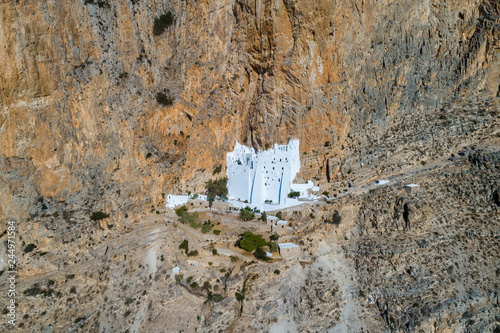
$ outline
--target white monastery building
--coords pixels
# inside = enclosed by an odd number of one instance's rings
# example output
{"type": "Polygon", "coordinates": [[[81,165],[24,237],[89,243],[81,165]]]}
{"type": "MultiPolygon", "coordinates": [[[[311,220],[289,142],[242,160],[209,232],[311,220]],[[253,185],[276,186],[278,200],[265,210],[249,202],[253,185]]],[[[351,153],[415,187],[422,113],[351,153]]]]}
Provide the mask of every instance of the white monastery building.
{"type": "Polygon", "coordinates": [[[246,200],[252,204],[271,203],[281,205],[285,205],[291,188],[292,182],[300,169],[299,140],[291,140],[287,145],[281,145],[275,144],[273,148],[265,151],[256,153],[254,149],[242,145],[237,142],[234,151],[227,153],[227,164],[228,190],[230,199],[234,199],[242,201],[246,200]]]}

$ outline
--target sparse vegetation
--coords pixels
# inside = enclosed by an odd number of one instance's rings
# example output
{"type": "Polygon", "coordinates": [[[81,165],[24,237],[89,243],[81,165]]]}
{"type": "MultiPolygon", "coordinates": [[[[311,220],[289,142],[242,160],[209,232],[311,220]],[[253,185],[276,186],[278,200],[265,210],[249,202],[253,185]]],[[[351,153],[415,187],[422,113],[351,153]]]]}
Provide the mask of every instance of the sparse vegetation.
{"type": "Polygon", "coordinates": [[[335,225],[339,225],[341,223],[342,219],[341,215],[340,214],[337,210],[335,210],[331,219],[325,219],[325,223],[333,224],[335,225]]]}
{"type": "Polygon", "coordinates": [[[171,11],[169,11],[164,14],[160,15],[160,16],[155,18],[153,28],[153,35],[159,35],[163,33],[166,29],[168,27],[172,25],[174,21],[173,15],[172,15],[171,11]]]}
{"type": "Polygon", "coordinates": [[[227,198],[228,193],[227,184],[227,177],[223,177],[225,178],[221,178],[214,181],[210,180],[206,182],[206,187],[207,195],[209,202],[209,206],[212,207],[213,202],[217,196],[221,199],[226,200],[227,198]]]}
{"type": "Polygon", "coordinates": [[[243,301],[245,298],[244,294],[242,293],[236,292],[235,295],[236,300],[239,302],[243,302],[243,301]]]}
{"type": "Polygon", "coordinates": [[[93,212],[90,218],[93,221],[98,221],[109,217],[110,215],[105,213],[101,211],[96,211],[98,212],[93,212]]]}
{"type": "Polygon", "coordinates": [[[156,95],[156,99],[158,103],[159,104],[165,106],[171,106],[173,103],[173,99],[169,97],[164,93],[162,92],[158,92],[156,95]]]}
{"type": "Polygon", "coordinates": [[[93,5],[97,5],[100,8],[110,8],[110,5],[108,1],[106,0],[85,0],[85,4],[87,5],[89,4],[93,5]]]}
{"type": "Polygon", "coordinates": [[[179,245],[179,249],[181,250],[185,250],[186,255],[187,254],[189,250],[188,240],[184,239],[182,243],[179,245]]]}
{"type": "Polygon", "coordinates": [[[242,235],[240,239],[236,242],[235,246],[242,248],[249,252],[253,252],[256,249],[260,247],[265,246],[267,245],[266,241],[260,236],[256,235],[249,231],[245,231],[242,235]]]}
{"type": "Polygon", "coordinates": [[[210,221],[211,220],[204,222],[202,226],[201,227],[201,231],[204,235],[205,234],[211,231],[213,226],[210,221]]]}
{"type": "Polygon", "coordinates": [[[186,212],[184,212],[180,218],[179,219],[179,220],[181,223],[190,225],[193,229],[197,229],[203,226],[202,225],[202,224],[198,222],[198,212],[195,212],[191,214],[186,212]]]}
{"type": "Polygon", "coordinates": [[[183,215],[183,213],[188,211],[188,208],[184,205],[176,209],[175,210],[176,215],[181,216],[183,215]]]}
{"type": "Polygon", "coordinates": [[[222,171],[222,166],[220,163],[219,165],[215,167],[213,171],[213,175],[218,174],[222,171]]]}
{"type": "Polygon", "coordinates": [[[29,296],[33,296],[42,295],[45,297],[51,297],[54,292],[54,290],[50,288],[44,289],[41,288],[38,283],[36,283],[33,285],[28,289],[24,291],[24,295],[29,296]]]}
{"type": "Polygon", "coordinates": [[[267,256],[266,251],[259,247],[255,250],[254,255],[257,259],[265,261],[269,261],[271,259],[267,256]]]}
{"type": "Polygon", "coordinates": [[[29,244],[25,247],[23,251],[25,252],[23,253],[29,253],[33,251],[37,246],[34,244],[31,243],[29,244]]]}
{"type": "Polygon", "coordinates": [[[253,209],[248,206],[244,207],[246,208],[241,208],[239,218],[244,221],[250,221],[254,219],[255,218],[255,214],[253,209]]]}
{"type": "Polygon", "coordinates": [[[267,243],[268,247],[270,252],[278,252],[278,246],[276,242],[273,242],[271,241],[267,243]]]}

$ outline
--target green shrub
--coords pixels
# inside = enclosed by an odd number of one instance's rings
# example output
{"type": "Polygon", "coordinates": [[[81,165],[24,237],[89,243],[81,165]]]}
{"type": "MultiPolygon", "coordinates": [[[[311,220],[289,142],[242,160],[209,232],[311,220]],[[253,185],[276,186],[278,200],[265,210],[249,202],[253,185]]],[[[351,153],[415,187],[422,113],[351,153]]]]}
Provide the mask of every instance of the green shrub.
{"type": "Polygon", "coordinates": [[[165,106],[171,106],[173,103],[173,99],[168,97],[167,95],[161,92],[158,92],[156,95],[156,99],[158,103],[159,104],[165,106]]]}
{"type": "Polygon", "coordinates": [[[227,177],[223,177],[225,178],[221,178],[214,181],[210,180],[206,182],[206,186],[205,187],[207,192],[207,196],[209,201],[209,205],[211,208],[213,202],[218,195],[220,199],[226,200],[227,198],[228,193],[227,184],[227,177]]]}
{"type": "Polygon", "coordinates": [[[93,212],[90,218],[93,221],[98,221],[109,217],[110,215],[105,213],[101,211],[97,211],[99,212],[93,212]]]}
{"type": "Polygon", "coordinates": [[[278,216],[278,219],[283,220],[282,212],[280,210],[276,215],[277,218],[278,216]]]}
{"type": "Polygon", "coordinates": [[[279,275],[280,273],[280,272],[277,268],[274,272],[274,274],[279,275]]]}
{"type": "Polygon", "coordinates": [[[176,209],[175,208],[175,212],[178,216],[182,216],[184,212],[187,212],[188,210],[186,206],[184,205],[180,207],[176,209]]]}
{"type": "Polygon", "coordinates": [[[196,229],[201,227],[203,225],[202,224],[198,222],[198,212],[195,212],[191,214],[184,212],[180,218],[179,219],[179,220],[181,223],[190,225],[192,228],[196,229]]]}
{"type": "Polygon", "coordinates": [[[231,262],[235,263],[235,262],[239,261],[239,257],[232,255],[230,256],[231,262]]]}
{"type": "Polygon", "coordinates": [[[242,293],[236,292],[235,295],[235,297],[238,302],[242,302],[245,298],[243,294],[242,293]]]}
{"type": "Polygon", "coordinates": [[[254,255],[257,259],[265,261],[269,261],[271,259],[267,256],[266,251],[265,251],[259,247],[255,250],[254,255]]]}
{"type": "Polygon", "coordinates": [[[278,247],[277,243],[271,241],[267,243],[268,247],[270,252],[278,252],[278,247]]]}
{"type": "Polygon", "coordinates": [[[189,249],[188,240],[185,239],[179,246],[180,251],[181,250],[184,249],[186,254],[188,253],[189,249]]]}
{"type": "Polygon", "coordinates": [[[175,279],[177,283],[180,283],[183,279],[184,278],[182,274],[177,274],[176,276],[175,274],[175,279]]]}
{"type": "Polygon", "coordinates": [[[158,17],[155,18],[153,28],[153,35],[159,35],[163,33],[166,29],[168,27],[173,24],[174,19],[172,14],[169,10],[167,13],[163,14],[158,17]]]}
{"type": "Polygon", "coordinates": [[[219,165],[215,167],[213,171],[213,175],[218,174],[222,171],[222,166],[220,163],[219,165]]]}
{"type": "Polygon", "coordinates": [[[275,241],[279,239],[279,235],[275,234],[274,234],[270,236],[270,240],[273,241],[275,241]]]}
{"type": "Polygon", "coordinates": [[[248,206],[244,207],[246,208],[241,208],[239,218],[244,221],[250,221],[254,219],[255,218],[255,214],[253,210],[248,206]]]}
{"type": "Polygon", "coordinates": [[[197,256],[199,254],[197,250],[193,250],[195,251],[190,251],[188,254],[187,252],[187,256],[190,257],[197,256]]]}
{"type": "Polygon", "coordinates": [[[221,231],[221,230],[214,229],[213,232],[214,235],[220,235],[221,231]]]}
{"type": "Polygon", "coordinates": [[[198,288],[198,284],[195,280],[195,282],[192,282],[190,285],[191,288],[193,289],[197,289],[198,288]]]}
{"type": "Polygon", "coordinates": [[[31,243],[32,244],[29,244],[25,247],[23,251],[25,252],[23,253],[29,253],[33,251],[37,246],[36,245],[31,243]]]}
{"type": "Polygon", "coordinates": [[[336,210],[335,209],[333,216],[332,215],[332,220],[333,224],[338,225],[341,223],[342,219],[342,218],[338,211],[336,210]]]}
{"type": "Polygon", "coordinates": [[[201,232],[204,234],[205,234],[211,231],[211,230],[213,226],[210,222],[211,221],[207,221],[205,222],[204,222],[201,228],[201,232]]]}
{"type": "Polygon", "coordinates": [[[260,236],[256,235],[249,231],[245,231],[235,245],[249,252],[252,252],[259,247],[266,246],[267,244],[265,240],[260,236]]]}
{"type": "Polygon", "coordinates": [[[289,198],[296,198],[300,196],[300,192],[298,191],[291,191],[288,195],[289,198]]]}

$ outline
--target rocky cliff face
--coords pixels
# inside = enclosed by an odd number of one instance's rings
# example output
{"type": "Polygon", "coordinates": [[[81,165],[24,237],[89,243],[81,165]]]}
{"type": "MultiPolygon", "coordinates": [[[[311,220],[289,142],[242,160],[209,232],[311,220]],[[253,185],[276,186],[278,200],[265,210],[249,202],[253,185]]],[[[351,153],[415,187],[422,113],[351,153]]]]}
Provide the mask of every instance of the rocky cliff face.
{"type": "MultiPolygon", "coordinates": [[[[0,5],[0,166],[0,220],[17,219],[24,244],[37,244],[37,250],[21,254],[20,289],[24,298],[19,310],[28,315],[26,325],[46,329],[55,322],[58,329],[81,328],[88,331],[157,330],[173,323],[180,329],[251,331],[286,328],[301,331],[401,331],[492,330],[498,317],[498,217],[499,193],[498,174],[500,67],[500,4],[495,0],[307,1],[207,1],[65,0],[61,1],[3,1],[0,5]],[[210,283],[226,298],[212,307],[203,306],[203,293],[174,283],[166,275],[173,264],[190,264],[176,250],[184,236],[204,242],[169,222],[141,217],[162,207],[162,193],[200,191],[237,140],[261,149],[299,137],[302,167],[300,178],[313,178],[338,201],[286,214],[299,227],[293,240],[304,243],[300,261],[250,266],[221,283],[223,275],[209,268],[193,275],[200,284],[210,275],[210,283]],[[175,20],[162,34],[153,35],[154,19],[170,10],[175,20]],[[417,196],[406,195],[400,185],[409,180],[422,184],[423,191],[417,196]],[[323,223],[338,208],[344,221],[338,228],[323,223]],[[89,221],[91,212],[103,210],[112,216],[100,224],[89,221]],[[370,188],[370,183],[383,177],[392,181],[388,188],[370,188]],[[245,302],[235,301],[234,292],[245,290],[245,302]],[[194,310],[182,321],[185,308],[194,310]],[[171,311],[172,304],[185,306],[171,311]],[[166,263],[157,261],[161,252],[166,263]],[[116,317],[119,310],[129,315],[116,317]],[[164,93],[163,104],[156,98],[164,93]],[[43,315],[36,309],[48,309],[43,315]]],[[[232,230],[223,241],[233,245],[238,231],[232,230]]],[[[230,270],[230,260],[219,262],[217,268],[230,270]]]]}
{"type": "Polygon", "coordinates": [[[495,98],[499,92],[498,5],[495,1],[330,1],[319,4],[315,1],[164,2],[106,1],[3,2],[1,6],[1,68],[0,99],[2,108],[1,155],[3,160],[1,216],[25,218],[36,213],[35,204],[39,198],[96,206],[95,199],[119,217],[144,204],[159,202],[162,192],[198,188],[211,174],[212,167],[224,162],[224,155],[236,140],[249,142],[257,148],[293,137],[300,138],[303,153],[303,176],[325,179],[327,157],[345,155],[341,148],[354,144],[346,135],[359,136],[359,146],[368,146],[374,137],[382,137],[388,124],[403,122],[405,116],[425,109],[438,110],[442,105],[458,100],[495,98]],[[174,24],[158,37],[152,34],[154,18],[167,11],[173,12],[174,24]],[[161,91],[174,101],[172,105],[162,107],[154,98],[161,91]]]}

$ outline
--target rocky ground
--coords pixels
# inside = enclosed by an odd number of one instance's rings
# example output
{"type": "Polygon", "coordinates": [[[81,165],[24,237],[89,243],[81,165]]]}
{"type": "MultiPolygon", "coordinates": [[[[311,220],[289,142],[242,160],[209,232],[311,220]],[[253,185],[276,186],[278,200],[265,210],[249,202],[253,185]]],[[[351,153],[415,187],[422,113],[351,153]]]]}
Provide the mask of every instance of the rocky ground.
{"type": "Polygon", "coordinates": [[[328,192],[328,199],[282,210],[294,229],[279,239],[301,244],[301,252],[295,256],[282,258],[277,253],[270,262],[259,261],[249,253],[233,246],[239,234],[246,229],[269,238],[270,229],[263,221],[242,222],[225,204],[217,203],[211,212],[204,201],[195,200],[187,206],[193,212],[198,210],[200,221],[210,220],[220,234],[204,233],[179,222],[174,212],[164,210],[161,204],[133,220],[117,220],[110,218],[99,221],[89,221],[90,211],[72,211],[65,209],[65,202],[49,203],[43,214],[20,226],[24,248],[33,243],[37,247],[29,253],[21,252],[19,281],[19,331],[48,332],[66,331],[111,332],[195,331],[202,332],[379,332],[384,331],[407,332],[497,332],[499,328],[500,222],[500,142],[497,105],[493,103],[471,111],[467,105],[453,105],[425,123],[418,117],[388,131],[378,149],[363,156],[364,163],[340,165],[340,181],[322,184],[322,191],[328,192]],[[392,143],[403,139],[407,130],[422,134],[411,139],[408,149],[395,149],[392,143]],[[198,250],[200,255],[189,257],[177,247],[186,238],[191,250],[198,250]],[[338,225],[329,223],[336,209],[343,220],[338,225]],[[171,269],[180,266],[182,276],[177,282],[171,269]],[[404,184],[418,183],[418,191],[408,192],[404,184]],[[388,183],[380,186],[372,184],[379,179],[388,179],[388,183]],[[244,299],[236,300],[236,293],[243,295],[244,299]]]}

